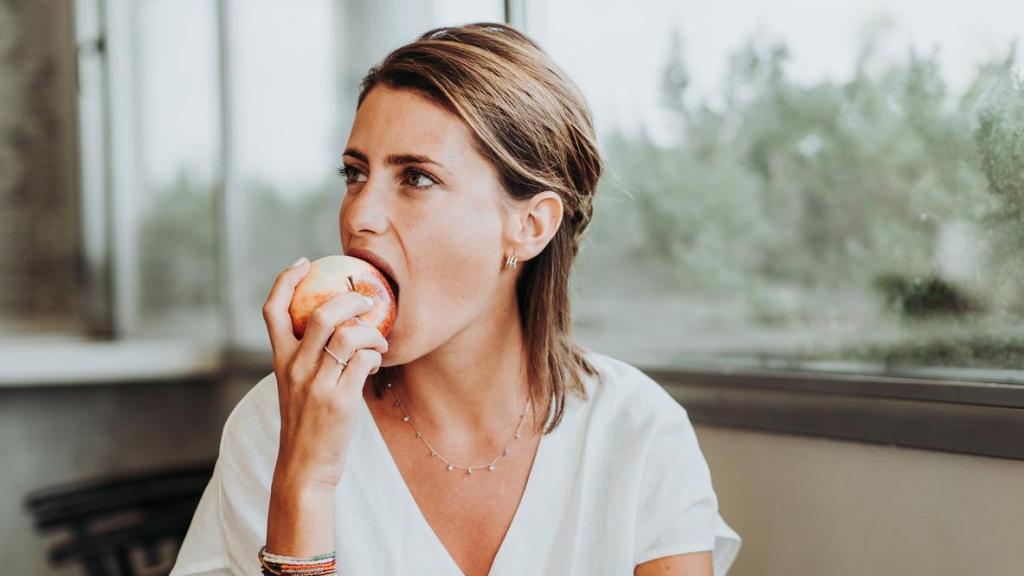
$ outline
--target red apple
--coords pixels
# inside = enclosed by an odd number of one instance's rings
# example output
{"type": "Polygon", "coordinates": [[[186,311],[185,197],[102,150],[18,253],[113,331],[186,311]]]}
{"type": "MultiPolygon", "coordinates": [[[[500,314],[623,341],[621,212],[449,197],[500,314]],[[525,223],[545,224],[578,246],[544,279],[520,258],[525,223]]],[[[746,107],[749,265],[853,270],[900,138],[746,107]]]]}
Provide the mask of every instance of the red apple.
{"type": "Polygon", "coordinates": [[[386,339],[397,316],[397,300],[385,275],[377,268],[365,260],[346,255],[329,255],[311,262],[309,271],[296,287],[289,309],[295,337],[301,339],[313,311],[323,302],[340,293],[354,290],[373,299],[375,303],[372,309],[346,321],[340,325],[356,325],[357,318],[367,325],[375,326],[386,339]]]}

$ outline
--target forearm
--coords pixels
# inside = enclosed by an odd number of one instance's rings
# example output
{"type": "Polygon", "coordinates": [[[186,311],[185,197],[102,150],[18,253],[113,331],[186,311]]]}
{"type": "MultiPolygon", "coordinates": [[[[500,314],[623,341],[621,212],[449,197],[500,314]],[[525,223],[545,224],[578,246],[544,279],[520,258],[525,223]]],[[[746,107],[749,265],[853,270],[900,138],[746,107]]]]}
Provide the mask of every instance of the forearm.
{"type": "Polygon", "coordinates": [[[313,556],[334,550],[333,533],[333,489],[326,487],[312,487],[297,482],[275,477],[272,485],[268,517],[267,538],[267,550],[276,554],[301,557],[313,556]]]}

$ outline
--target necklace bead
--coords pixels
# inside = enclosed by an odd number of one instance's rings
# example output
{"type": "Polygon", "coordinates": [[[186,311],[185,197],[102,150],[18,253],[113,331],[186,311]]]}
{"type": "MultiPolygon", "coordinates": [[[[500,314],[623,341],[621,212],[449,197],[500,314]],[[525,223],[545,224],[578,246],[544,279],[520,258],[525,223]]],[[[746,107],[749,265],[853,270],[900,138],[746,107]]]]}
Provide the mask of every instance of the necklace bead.
{"type": "MultiPolygon", "coordinates": [[[[407,412],[402,408],[403,414],[402,421],[410,423],[414,430],[417,438],[426,444],[430,449],[430,457],[439,457],[437,451],[422,437],[422,433],[411,423],[411,419],[407,412]]],[[[479,466],[472,466],[465,468],[468,474],[472,474],[475,468],[481,468],[486,466],[489,471],[493,471],[496,469],[495,460],[510,455],[510,450],[507,445],[503,449],[502,453],[488,464],[479,466]]],[[[509,442],[521,438],[520,428],[526,411],[520,413],[520,421],[516,431],[513,437],[509,442]]],[[[394,405],[399,407],[403,407],[397,396],[397,392],[394,390],[391,382],[386,382],[386,388],[392,389],[392,393],[395,397],[394,405]]],[[[440,458],[446,462],[448,472],[451,471],[456,467],[442,457],[440,458]]]]}

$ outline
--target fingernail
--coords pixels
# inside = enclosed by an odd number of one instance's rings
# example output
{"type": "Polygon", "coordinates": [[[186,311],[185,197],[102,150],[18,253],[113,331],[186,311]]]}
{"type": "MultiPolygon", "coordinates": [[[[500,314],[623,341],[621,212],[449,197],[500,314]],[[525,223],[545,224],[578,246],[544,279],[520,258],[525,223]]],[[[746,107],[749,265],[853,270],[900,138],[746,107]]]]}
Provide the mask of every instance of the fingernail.
{"type": "Polygon", "coordinates": [[[366,296],[364,296],[364,299],[367,305],[371,305],[371,307],[374,303],[374,300],[370,297],[366,296]]]}
{"type": "Polygon", "coordinates": [[[291,265],[291,268],[295,268],[300,266],[305,263],[309,261],[308,260],[304,255],[303,257],[301,257],[297,260],[291,265]]]}

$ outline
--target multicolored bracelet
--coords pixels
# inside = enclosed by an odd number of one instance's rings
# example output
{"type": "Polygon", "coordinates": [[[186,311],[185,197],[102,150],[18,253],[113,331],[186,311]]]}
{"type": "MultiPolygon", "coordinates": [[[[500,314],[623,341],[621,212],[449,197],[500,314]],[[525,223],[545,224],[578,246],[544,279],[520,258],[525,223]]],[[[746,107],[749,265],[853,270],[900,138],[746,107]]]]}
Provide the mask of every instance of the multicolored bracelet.
{"type": "Polygon", "coordinates": [[[336,555],[334,551],[310,557],[296,557],[274,554],[266,551],[265,543],[259,550],[258,556],[262,569],[263,576],[337,576],[336,565],[336,555]]]}

